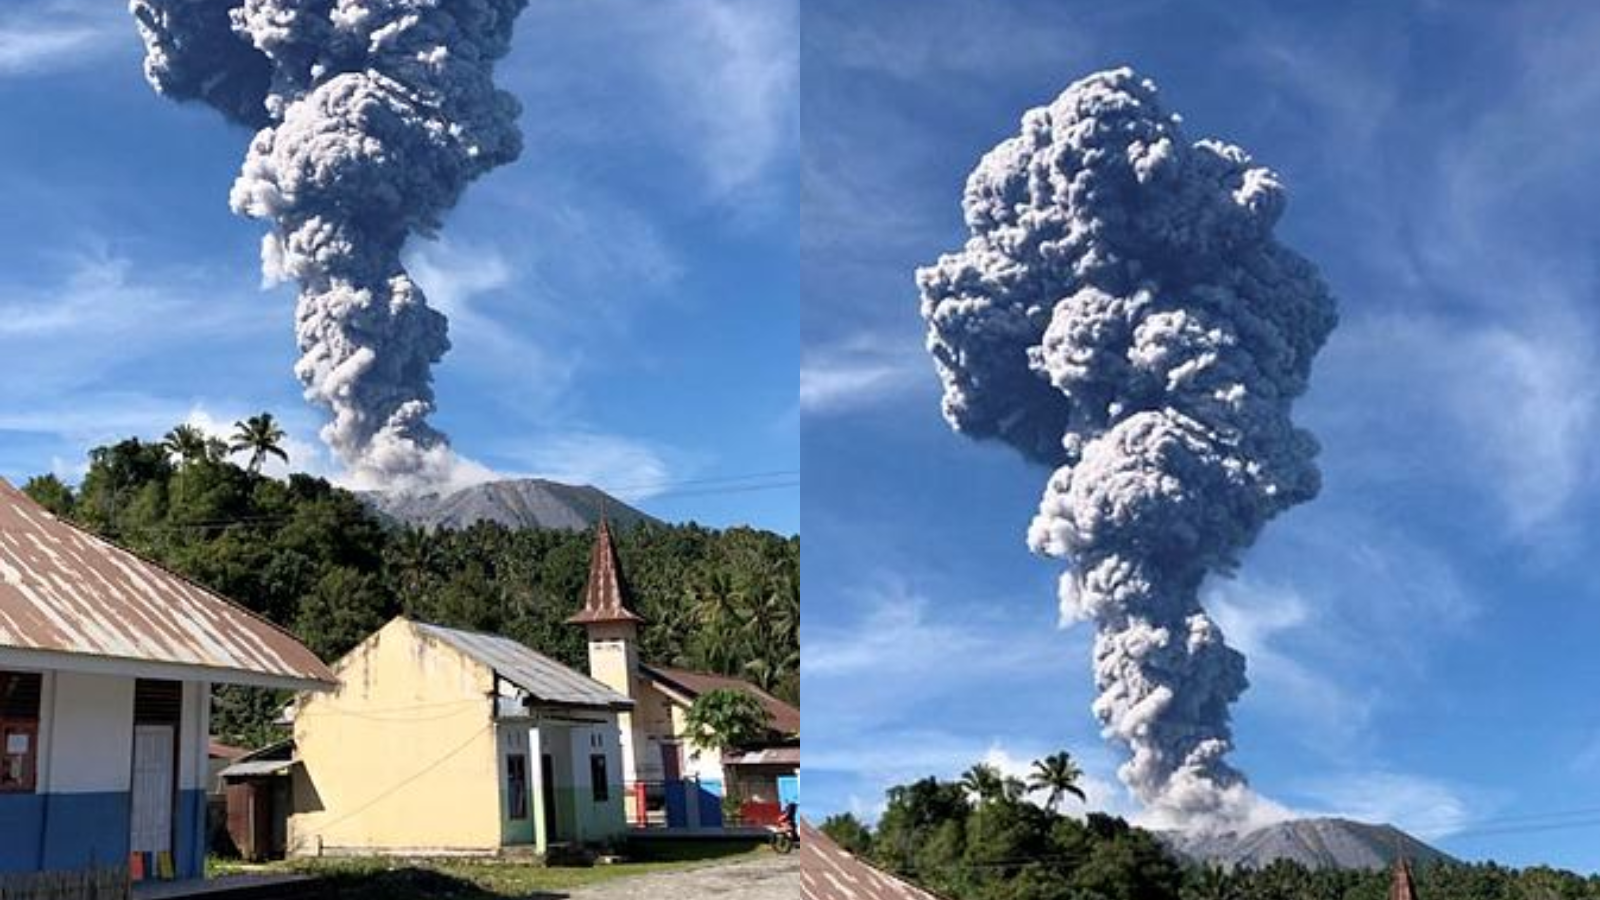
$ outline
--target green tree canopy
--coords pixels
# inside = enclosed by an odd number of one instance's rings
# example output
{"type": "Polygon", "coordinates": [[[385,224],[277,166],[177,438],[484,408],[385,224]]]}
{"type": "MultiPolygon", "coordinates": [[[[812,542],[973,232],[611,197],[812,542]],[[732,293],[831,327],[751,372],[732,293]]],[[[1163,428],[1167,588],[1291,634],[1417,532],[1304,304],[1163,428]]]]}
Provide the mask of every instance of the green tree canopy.
{"type": "Polygon", "coordinates": [[[723,752],[756,743],[767,735],[770,729],[771,718],[765,707],[750,694],[735,689],[721,688],[704,693],[697,697],[686,714],[686,726],[690,733],[698,736],[698,743],[709,749],[723,752]]]}

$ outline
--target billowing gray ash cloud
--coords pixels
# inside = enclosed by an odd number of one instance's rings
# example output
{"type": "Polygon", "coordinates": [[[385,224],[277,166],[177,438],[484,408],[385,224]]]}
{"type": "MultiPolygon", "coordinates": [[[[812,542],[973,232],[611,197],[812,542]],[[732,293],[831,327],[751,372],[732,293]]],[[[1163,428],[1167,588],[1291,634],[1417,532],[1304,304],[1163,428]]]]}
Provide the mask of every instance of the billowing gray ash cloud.
{"type": "Polygon", "coordinates": [[[146,45],[146,75],[158,92],[176,99],[204,101],[238,124],[258,129],[230,197],[233,210],[274,224],[263,244],[262,263],[268,279],[296,279],[300,288],[295,330],[302,355],[295,369],[310,399],[332,411],[322,436],[367,487],[412,488],[450,479],[457,463],[444,436],[426,421],[434,407],[430,368],[449,348],[445,318],[430,307],[399,261],[408,236],[431,234],[471,180],[520,155],[516,100],[492,84],[493,64],[508,51],[514,21],[527,0],[131,0],[130,7],[146,45]]]}
{"type": "Polygon", "coordinates": [[[1158,102],[1156,86],[1126,68],[1092,75],[1023,117],[1020,133],[990,151],[969,177],[963,201],[970,236],[964,248],[917,272],[930,349],[944,385],[944,416],[962,434],[1006,441],[1032,460],[1055,467],[1028,535],[1031,548],[1071,563],[1060,584],[1063,617],[1095,620],[1096,716],[1131,755],[1119,775],[1159,822],[1202,829],[1238,825],[1264,808],[1226,758],[1232,747],[1229,706],[1246,689],[1245,664],[1199,603],[1199,589],[1207,575],[1230,572],[1269,519],[1319,492],[1315,439],[1290,422],[1291,403],[1306,389],[1312,360],[1337,321],[1333,301],[1312,265],[1275,241],[1271,232],[1286,203],[1279,180],[1236,147],[1209,140],[1190,142],[1158,102]]]}

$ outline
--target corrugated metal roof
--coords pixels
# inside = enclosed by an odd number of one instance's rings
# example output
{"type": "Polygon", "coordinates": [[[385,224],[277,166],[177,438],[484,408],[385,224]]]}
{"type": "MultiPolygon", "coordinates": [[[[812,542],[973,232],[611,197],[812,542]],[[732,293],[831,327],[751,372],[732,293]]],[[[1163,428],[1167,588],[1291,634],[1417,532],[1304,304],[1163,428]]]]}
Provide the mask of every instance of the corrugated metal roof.
{"type": "Polygon", "coordinates": [[[451,629],[429,624],[414,623],[418,631],[448,644],[469,657],[494,670],[499,676],[546,703],[558,705],[607,708],[632,707],[632,700],[599,682],[508,638],[495,635],[451,629]]]}
{"type": "Polygon", "coordinates": [[[799,734],[801,727],[801,714],[798,708],[775,697],[751,683],[736,677],[654,665],[641,664],[640,668],[646,676],[668,688],[675,688],[691,701],[703,694],[717,689],[729,689],[743,692],[755,698],[769,713],[771,730],[787,736],[799,734]]]}
{"type": "Polygon", "coordinates": [[[805,900],[941,900],[937,896],[884,873],[851,855],[806,821],[802,821],[799,826],[801,835],[800,847],[801,897],[805,900]]]}
{"type": "Polygon", "coordinates": [[[234,763],[223,769],[218,773],[220,777],[227,779],[234,778],[275,776],[288,773],[296,763],[292,760],[253,760],[234,763]]]}
{"type": "Polygon", "coordinates": [[[295,688],[331,686],[337,679],[311,651],[282,629],[173,573],[54,517],[10,484],[0,478],[0,654],[7,650],[205,668],[207,680],[295,688]]]}

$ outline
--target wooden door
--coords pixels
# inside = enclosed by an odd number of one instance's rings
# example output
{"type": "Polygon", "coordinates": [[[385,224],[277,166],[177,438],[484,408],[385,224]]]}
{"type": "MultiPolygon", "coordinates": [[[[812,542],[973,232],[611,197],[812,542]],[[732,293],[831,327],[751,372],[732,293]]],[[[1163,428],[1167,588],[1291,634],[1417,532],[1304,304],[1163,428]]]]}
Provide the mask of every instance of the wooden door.
{"type": "Polygon", "coordinates": [[[173,816],[175,800],[176,744],[174,727],[166,725],[140,725],[135,727],[131,797],[131,820],[130,851],[157,854],[173,850],[173,816]]]}

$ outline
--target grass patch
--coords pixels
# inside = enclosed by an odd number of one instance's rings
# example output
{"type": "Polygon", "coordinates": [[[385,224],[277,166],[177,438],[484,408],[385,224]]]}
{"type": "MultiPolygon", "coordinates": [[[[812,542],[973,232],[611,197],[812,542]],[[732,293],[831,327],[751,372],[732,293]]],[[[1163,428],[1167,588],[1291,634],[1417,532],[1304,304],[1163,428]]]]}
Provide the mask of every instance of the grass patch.
{"type": "Polygon", "coordinates": [[[548,867],[518,860],[354,858],[297,859],[258,865],[247,865],[215,859],[207,860],[208,877],[247,873],[264,874],[304,874],[322,878],[329,896],[354,900],[421,900],[425,898],[454,898],[458,900],[559,900],[571,890],[620,878],[691,869],[711,864],[752,859],[769,851],[757,843],[746,841],[653,841],[629,843],[623,850],[626,862],[585,867],[548,867]]]}

